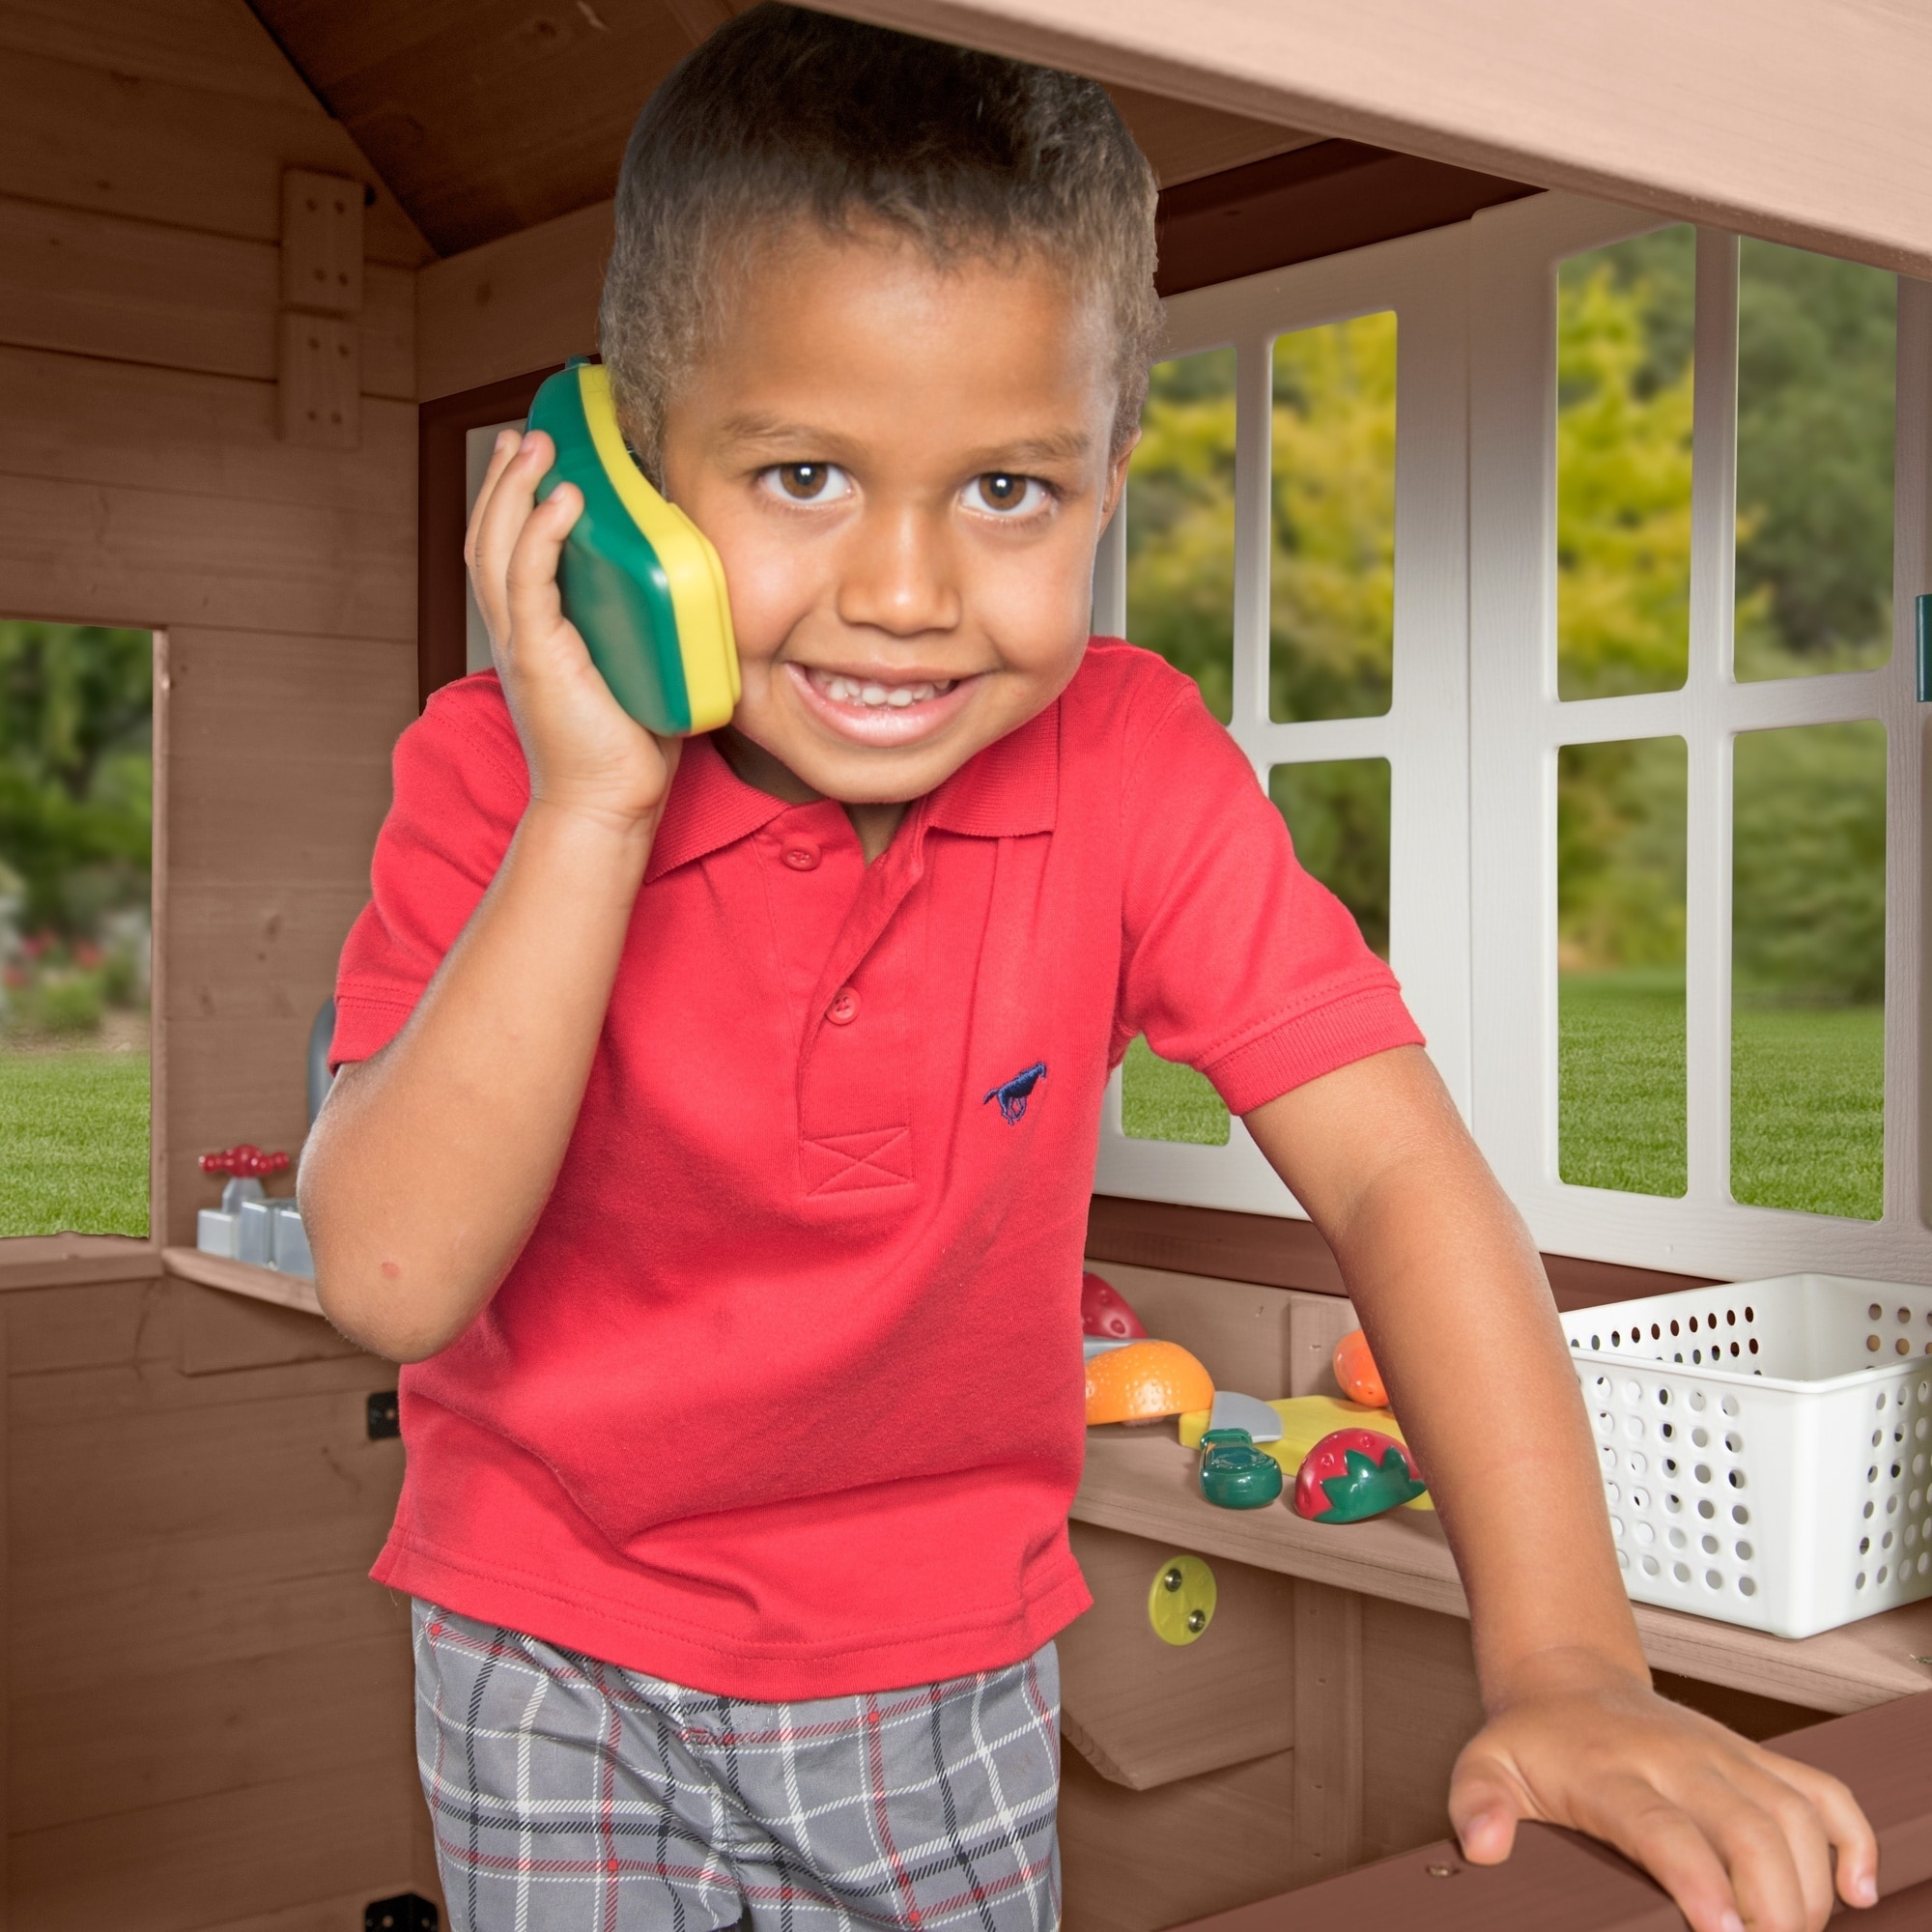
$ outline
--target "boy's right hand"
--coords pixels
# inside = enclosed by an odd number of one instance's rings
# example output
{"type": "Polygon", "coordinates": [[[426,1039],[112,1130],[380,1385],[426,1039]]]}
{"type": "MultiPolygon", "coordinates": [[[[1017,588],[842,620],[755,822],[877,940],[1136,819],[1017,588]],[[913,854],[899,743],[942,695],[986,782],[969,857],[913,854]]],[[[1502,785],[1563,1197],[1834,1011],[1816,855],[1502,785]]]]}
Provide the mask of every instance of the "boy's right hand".
{"type": "Polygon", "coordinates": [[[556,571],[565,539],[582,508],[582,496],[572,485],[562,484],[540,505],[535,491],[554,461],[553,440],[541,431],[521,436],[507,429],[499,435],[466,534],[465,556],[478,606],[490,633],[493,654],[529,768],[532,800],[591,815],[623,831],[655,830],[677,761],[682,741],[657,738],[622,710],[593,664],[580,633],[563,615],[556,571]]]}

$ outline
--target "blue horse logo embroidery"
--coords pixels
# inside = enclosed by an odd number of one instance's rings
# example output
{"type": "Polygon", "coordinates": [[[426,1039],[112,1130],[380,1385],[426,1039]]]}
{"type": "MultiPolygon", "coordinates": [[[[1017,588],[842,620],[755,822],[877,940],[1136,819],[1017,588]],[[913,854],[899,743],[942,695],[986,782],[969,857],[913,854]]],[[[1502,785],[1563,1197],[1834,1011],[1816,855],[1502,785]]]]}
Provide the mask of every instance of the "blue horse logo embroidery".
{"type": "Polygon", "coordinates": [[[1048,1073],[1044,1061],[1037,1063],[987,1093],[982,1098],[982,1106],[997,1099],[1003,1119],[1009,1124],[1017,1124],[1027,1112],[1029,1100],[1036,1087],[1048,1073]]]}

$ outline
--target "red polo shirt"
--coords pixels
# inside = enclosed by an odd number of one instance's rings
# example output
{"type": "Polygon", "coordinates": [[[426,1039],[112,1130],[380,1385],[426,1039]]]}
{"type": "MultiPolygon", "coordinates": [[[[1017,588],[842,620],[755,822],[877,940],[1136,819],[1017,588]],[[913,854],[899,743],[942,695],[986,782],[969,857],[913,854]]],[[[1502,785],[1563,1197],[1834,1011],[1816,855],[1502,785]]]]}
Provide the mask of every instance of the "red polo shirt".
{"type": "MultiPolygon", "coordinates": [[[[707,739],[688,744],[646,871],[569,1153],[546,1210],[497,1294],[456,1343],[400,1376],[409,1473],[378,1578],[456,1610],[700,1690],[767,1701],[930,1682],[1015,1662],[1060,1630],[1089,1603],[1065,1529],[1084,1450],[1078,1285],[1104,1082],[1134,1035],[1206,1072],[1236,1114],[1357,1057],[1420,1038],[1393,981],[1336,900],[1302,870],[1250,767],[1186,679],[1146,651],[1096,643],[1062,698],[911,808],[888,851],[869,867],[838,805],[788,806],[737,781],[707,739]]],[[[340,971],[335,1059],[366,1059],[394,1037],[493,877],[527,800],[526,764],[496,678],[484,673],[442,690],[397,746],[394,801],[340,971]]]]}

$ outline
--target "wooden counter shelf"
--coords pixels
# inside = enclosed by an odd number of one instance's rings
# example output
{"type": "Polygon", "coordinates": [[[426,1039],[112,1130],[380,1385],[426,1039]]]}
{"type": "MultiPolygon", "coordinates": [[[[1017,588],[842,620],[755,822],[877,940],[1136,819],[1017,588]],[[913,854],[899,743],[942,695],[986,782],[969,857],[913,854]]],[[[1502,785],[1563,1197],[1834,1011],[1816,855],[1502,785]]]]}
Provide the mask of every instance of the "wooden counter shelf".
{"type": "Polygon", "coordinates": [[[203,1252],[192,1247],[170,1246],[161,1250],[161,1265],[166,1274],[210,1288],[285,1306],[320,1317],[324,1314],[312,1279],[203,1252]]]}
{"type": "MultiPolygon", "coordinates": [[[[1344,1528],[1308,1523],[1281,1503],[1254,1511],[1228,1511],[1207,1504],[1196,1487],[1197,1453],[1181,1448],[1173,1423],[1090,1430],[1083,1481],[1071,1513],[1075,1520],[1193,1551],[1440,1613],[1467,1617],[1467,1605],[1443,1531],[1433,1514],[1408,1509],[1344,1528]]],[[[1797,1641],[1667,1609],[1634,1605],[1647,1656],[1657,1669],[1828,1713],[1850,1713],[1931,1689],[1932,1599],[1797,1641]]]]}

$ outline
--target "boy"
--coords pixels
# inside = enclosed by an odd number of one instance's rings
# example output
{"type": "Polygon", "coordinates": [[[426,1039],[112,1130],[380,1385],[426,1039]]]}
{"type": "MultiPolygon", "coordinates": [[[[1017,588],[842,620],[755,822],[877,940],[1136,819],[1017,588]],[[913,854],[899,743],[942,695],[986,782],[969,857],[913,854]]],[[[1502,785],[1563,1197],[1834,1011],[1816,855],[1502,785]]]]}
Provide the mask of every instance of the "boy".
{"type": "Polygon", "coordinates": [[[616,708],[561,614],[554,576],[576,493],[534,504],[547,440],[502,439],[472,522],[468,554],[499,672],[440,693],[398,748],[396,798],[340,977],[337,1086],[306,1153],[301,1185],[325,1306],[347,1334],[402,1361],[409,1481],[377,1576],[416,1597],[420,1755],[458,1927],[1055,1925],[1055,1634],[1088,1601],[1065,1535],[1083,1440],[1076,1291],[1102,1083],[1133,1034],[1207,1071],[1332,1243],[1432,1481],[1467,1586],[1490,1724],[1459,1763],[1450,1809],[1472,1859],[1503,1858],[1520,1816],[1578,1825],[1649,1863],[1702,1931],[1822,1925],[1833,1896],[1872,1897],[1873,1839],[1844,1788],[1654,1697],[1611,1555],[1590,1437],[1535,1255],[1435,1078],[1389,974],[1293,859],[1279,820],[1188,683],[1149,655],[1086,638],[1094,547],[1121,493],[1154,334],[1151,177],[1102,93],[1074,78],[768,5],[719,30],[646,106],[625,160],[603,323],[605,355],[639,458],[717,545],[728,578],[745,690],[730,728],[685,744],[656,742],[616,708]],[[989,1103],[1036,1068],[1026,1108],[989,1103]]]}

